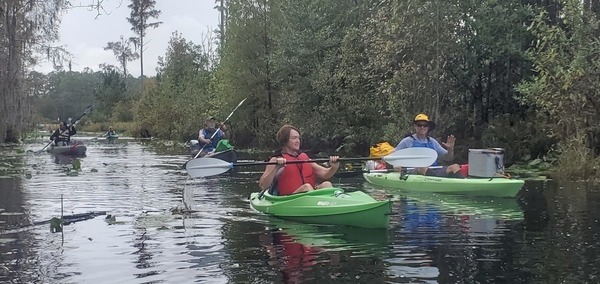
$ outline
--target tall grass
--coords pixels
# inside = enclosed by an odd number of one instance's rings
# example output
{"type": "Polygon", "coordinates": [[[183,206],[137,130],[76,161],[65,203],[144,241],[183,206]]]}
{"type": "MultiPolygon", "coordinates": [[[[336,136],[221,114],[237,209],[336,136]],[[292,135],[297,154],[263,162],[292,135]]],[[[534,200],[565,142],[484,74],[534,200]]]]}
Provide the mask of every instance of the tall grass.
{"type": "Polygon", "coordinates": [[[595,178],[598,172],[600,174],[600,157],[596,157],[591,149],[587,147],[585,135],[578,135],[566,141],[561,141],[558,145],[559,155],[556,166],[552,174],[554,178],[561,180],[577,181],[580,180],[589,180],[595,178]]]}

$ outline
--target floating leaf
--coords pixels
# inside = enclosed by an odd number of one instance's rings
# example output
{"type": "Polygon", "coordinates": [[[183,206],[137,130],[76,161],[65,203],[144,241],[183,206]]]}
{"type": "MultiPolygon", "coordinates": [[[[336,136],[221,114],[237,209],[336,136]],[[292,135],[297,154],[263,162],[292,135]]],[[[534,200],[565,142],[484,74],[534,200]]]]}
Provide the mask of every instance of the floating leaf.
{"type": "Polygon", "coordinates": [[[53,217],[50,221],[50,230],[52,233],[61,232],[62,232],[62,222],[59,218],[53,217]]]}
{"type": "Polygon", "coordinates": [[[78,171],[82,170],[81,169],[81,163],[79,159],[74,159],[72,163],[73,169],[73,170],[78,171]]]}

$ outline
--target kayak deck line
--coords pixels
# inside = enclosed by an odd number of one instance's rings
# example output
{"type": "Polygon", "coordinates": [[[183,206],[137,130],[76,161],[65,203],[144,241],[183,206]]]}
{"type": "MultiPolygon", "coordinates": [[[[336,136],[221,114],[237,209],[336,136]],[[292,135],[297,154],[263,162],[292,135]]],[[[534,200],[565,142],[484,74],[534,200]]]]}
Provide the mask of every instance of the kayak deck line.
{"type": "Polygon", "coordinates": [[[525,183],[523,180],[504,178],[500,177],[496,178],[453,178],[426,176],[410,174],[406,175],[396,172],[390,172],[386,173],[364,173],[363,176],[369,183],[379,186],[394,189],[404,190],[410,192],[426,192],[437,193],[462,194],[480,196],[509,197],[515,197],[525,183]]]}

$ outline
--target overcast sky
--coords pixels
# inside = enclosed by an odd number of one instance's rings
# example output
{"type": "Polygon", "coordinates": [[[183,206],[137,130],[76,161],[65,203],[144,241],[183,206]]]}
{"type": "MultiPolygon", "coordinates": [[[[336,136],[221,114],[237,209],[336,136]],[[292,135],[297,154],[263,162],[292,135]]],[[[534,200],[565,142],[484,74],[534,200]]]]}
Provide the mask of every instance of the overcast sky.
{"type": "MultiPolygon", "coordinates": [[[[109,41],[120,41],[121,34],[127,38],[135,36],[126,18],[131,14],[128,6],[131,0],[109,0],[104,2],[105,12],[96,18],[97,12],[82,8],[69,9],[63,16],[60,31],[60,44],[73,54],[72,67],[73,71],[82,71],[86,66],[95,71],[100,70],[99,65],[105,63],[119,66],[111,50],[105,51],[104,48],[109,41]]],[[[215,0],[157,0],[155,9],[162,11],[157,21],[164,22],[157,28],[148,30],[145,38],[146,48],[144,55],[144,75],[155,76],[158,57],[165,55],[169,40],[173,32],[178,31],[186,39],[196,44],[202,43],[204,37],[208,34],[214,38],[213,31],[218,28],[219,12],[214,9],[215,0]]],[[[140,75],[140,61],[136,60],[128,63],[128,72],[136,77],[140,75]]],[[[45,63],[36,67],[36,71],[47,73],[53,70],[51,64],[45,63]]],[[[87,3],[89,0],[70,1],[74,5],[87,3]]]]}

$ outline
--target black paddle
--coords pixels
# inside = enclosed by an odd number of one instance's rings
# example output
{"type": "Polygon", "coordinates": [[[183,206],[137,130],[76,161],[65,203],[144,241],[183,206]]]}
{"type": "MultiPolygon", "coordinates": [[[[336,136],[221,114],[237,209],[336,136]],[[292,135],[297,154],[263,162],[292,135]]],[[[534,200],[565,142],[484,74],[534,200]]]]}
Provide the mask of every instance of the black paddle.
{"type": "MultiPolygon", "coordinates": [[[[408,167],[426,167],[434,163],[437,158],[437,154],[433,149],[422,147],[414,147],[396,151],[389,155],[381,157],[340,158],[339,162],[352,161],[383,160],[395,166],[408,167]]],[[[277,162],[252,162],[232,163],[214,158],[202,158],[200,159],[193,159],[186,164],[186,169],[189,175],[194,178],[216,175],[226,172],[234,167],[247,166],[274,165],[277,162]]],[[[285,164],[312,163],[328,162],[330,158],[320,158],[322,159],[300,160],[289,161],[285,164]]]]}
{"type": "MultiPolygon", "coordinates": [[[[76,120],[73,125],[73,126],[77,124],[82,117],[89,113],[93,109],[93,105],[89,105],[85,110],[76,120]]],[[[44,151],[54,140],[52,140],[47,144],[40,150],[35,152],[36,153],[40,153],[44,151]]],[[[66,130],[61,131],[59,135],[65,132],[67,130],[65,129],[66,130]]]]}

